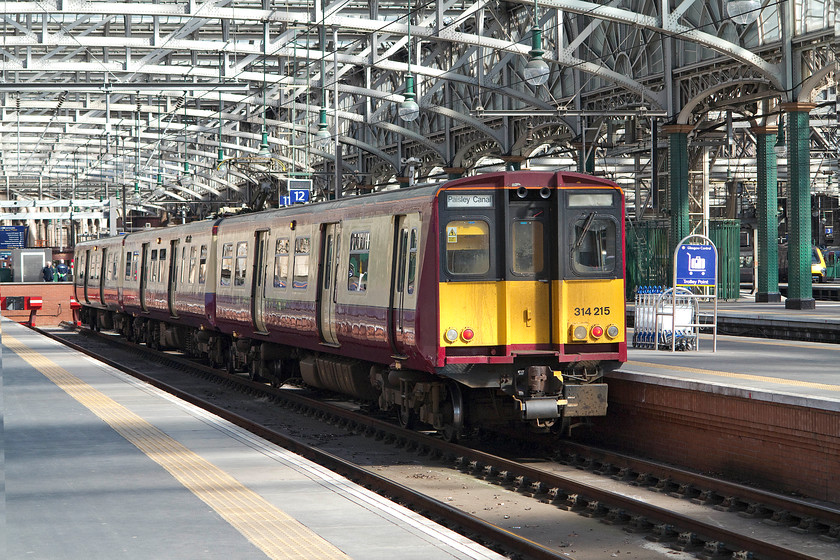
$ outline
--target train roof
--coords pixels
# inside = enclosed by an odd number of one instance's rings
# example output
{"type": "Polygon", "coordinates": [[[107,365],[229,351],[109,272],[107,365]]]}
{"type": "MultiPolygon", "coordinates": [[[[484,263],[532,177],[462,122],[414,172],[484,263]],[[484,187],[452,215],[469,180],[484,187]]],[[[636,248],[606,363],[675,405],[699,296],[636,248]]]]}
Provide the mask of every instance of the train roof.
{"type": "MultiPolygon", "coordinates": [[[[581,186],[611,188],[621,190],[619,185],[607,179],[574,172],[560,171],[542,171],[520,170],[521,171],[496,172],[455,179],[435,185],[422,185],[347,197],[337,200],[327,200],[304,205],[297,205],[223,217],[210,218],[203,220],[161,228],[149,229],[118,236],[122,239],[133,236],[141,236],[175,227],[186,233],[193,229],[202,230],[211,225],[218,225],[223,222],[256,221],[286,214],[305,215],[322,212],[326,209],[352,208],[361,205],[402,201],[413,199],[425,200],[430,204],[441,191],[450,189],[499,188],[537,187],[546,186],[558,188],[580,188],[581,186]]],[[[88,241],[79,244],[101,243],[106,239],[110,241],[116,238],[102,238],[100,240],[88,241]]]]}

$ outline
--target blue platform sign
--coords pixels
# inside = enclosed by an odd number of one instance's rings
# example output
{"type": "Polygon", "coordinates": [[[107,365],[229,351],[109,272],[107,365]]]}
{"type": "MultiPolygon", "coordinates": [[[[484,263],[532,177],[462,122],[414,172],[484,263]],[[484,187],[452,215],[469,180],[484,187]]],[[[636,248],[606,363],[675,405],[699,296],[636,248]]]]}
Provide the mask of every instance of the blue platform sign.
{"type": "Polygon", "coordinates": [[[0,249],[4,249],[25,248],[27,238],[28,226],[18,225],[14,226],[0,226],[0,249]]]}
{"type": "Polygon", "coordinates": [[[279,204],[280,207],[288,206],[293,205],[299,203],[304,203],[309,202],[310,198],[310,191],[306,190],[291,190],[289,195],[280,197],[279,204]]]}
{"type": "Polygon", "coordinates": [[[715,249],[713,245],[693,245],[686,244],[679,246],[676,256],[676,272],[675,285],[680,286],[715,286],[717,273],[715,249]]]}
{"type": "Polygon", "coordinates": [[[309,202],[311,197],[311,193],[312,179],[289,179],[288,181],[289,195],[280,197],[279,204],[280,207],[309,202]]]}

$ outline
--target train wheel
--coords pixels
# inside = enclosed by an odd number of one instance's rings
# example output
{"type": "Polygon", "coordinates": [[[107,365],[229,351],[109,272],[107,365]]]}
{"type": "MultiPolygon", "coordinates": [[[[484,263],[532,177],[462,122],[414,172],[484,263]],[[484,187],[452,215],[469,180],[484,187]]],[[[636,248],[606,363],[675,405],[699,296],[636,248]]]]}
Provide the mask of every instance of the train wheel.
{"type": "Polygon", "coordinates": [[[230,374],[236,373],[236,360],[235,349],[233,344],[229,344],[226,349],[224,353],[224,369],[230,374]]]}
{"type": "Polygon", "coordinates": [[[259,382],[265,382],[266,378],[260,375],[261,371],[261,361],[254,360],[248,364],[248,373],[250,381],[259,382]]]}
{"type": "Polygon", "coordinates": [[[446,404],[451,407],[451,419],[444,422],[443,428],[440,432],[444,439],[449,442],[455,442],[463,436],[465,411],[462,391],[460,386],[454,382],[450,382],[447,386],[449,400],[446,404]]]}
{"type": "Polygon", "coordinates": [[[397,418],[399,422],[400,426],[406,429],[414,429],[417,424],[417,418],[416,414],[413,409],[408,408],[401,405],[397,410],[397,418]]]}
{"type": "Polygon", "coordinates": [[[147,324],[147,343],[149,347],[153,350],[158,351],[161,349],[160,336],[160,329],[158,324],[154,321],[149,321],[147,324]]]}

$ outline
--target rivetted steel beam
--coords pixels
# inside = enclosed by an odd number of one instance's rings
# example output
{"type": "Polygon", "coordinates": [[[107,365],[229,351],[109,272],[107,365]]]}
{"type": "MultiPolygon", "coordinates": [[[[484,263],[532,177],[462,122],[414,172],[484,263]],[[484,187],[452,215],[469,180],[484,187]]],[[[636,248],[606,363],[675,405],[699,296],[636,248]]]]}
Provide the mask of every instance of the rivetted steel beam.
{"type": "MultiPolygon", "coordinates": [[[[679,20],[681,6],[686,3],[691,4],[696,0],[684,0],[675,11],[665,15],[664,22],[661,17],[647,15],[581,0],[542,0],[539,5],[544,8],[555,8],[582,15],[645,28],[705,46],[753,67],[766,77],[774,87],[780,90],[784,89],[780,79],[779,67],[766,61],[758,55],[736,44],[708,33],[680,24],[679,20]]],[[[513,0],[520,3],[530,4],[529,0],[513,0]]]]}

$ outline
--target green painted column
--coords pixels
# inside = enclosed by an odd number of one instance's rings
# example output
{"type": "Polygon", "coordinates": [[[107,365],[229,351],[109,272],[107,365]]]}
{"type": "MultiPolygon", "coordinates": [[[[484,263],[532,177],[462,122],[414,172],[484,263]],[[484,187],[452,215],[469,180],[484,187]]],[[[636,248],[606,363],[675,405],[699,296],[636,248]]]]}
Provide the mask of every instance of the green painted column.
{"type": "Polygon", "coordinates": [[[595,169],[595,150],[589,145],[589,157],[586,156],[586,151],[582,145],[578,145],[577,148],[578,153],[577,156],[577,171],[581,173],[593,174],[595,169]]]}
{"type": "Polygon", "coordinates": [[[669,246],[671,253],[681,240],[690,233],[689,212],[689,176],[688,153],[688,135],[693,129],[692,125],[665,125],[662,131],[668,134],[669,144],[669,204],[671,225],[669,240],[669,246]]]}
{"type": "Polygon", "coordinates": [[[786,309],[815,309],[815,301],[813,295],[810,269],[811,263],[811,214],[810,191],[810,137],[809,112],[816,106],[811,103],[787,103],[781,105],[781,110],[787,114],[787,134],[790,211],[789,215],[790,229],[788,244],[788,291],[785,305],[786,309]]]}
{"type": "Polygon", "coordinates": [[[757,183],[758,199],[757,211],[758,224],[758,268],[756,302],[781,302],[781,296],[778,286],[778,237],[777,160],[774,148],[778,131],[776,126],[751,128],[756,137],[757,183]]]}

